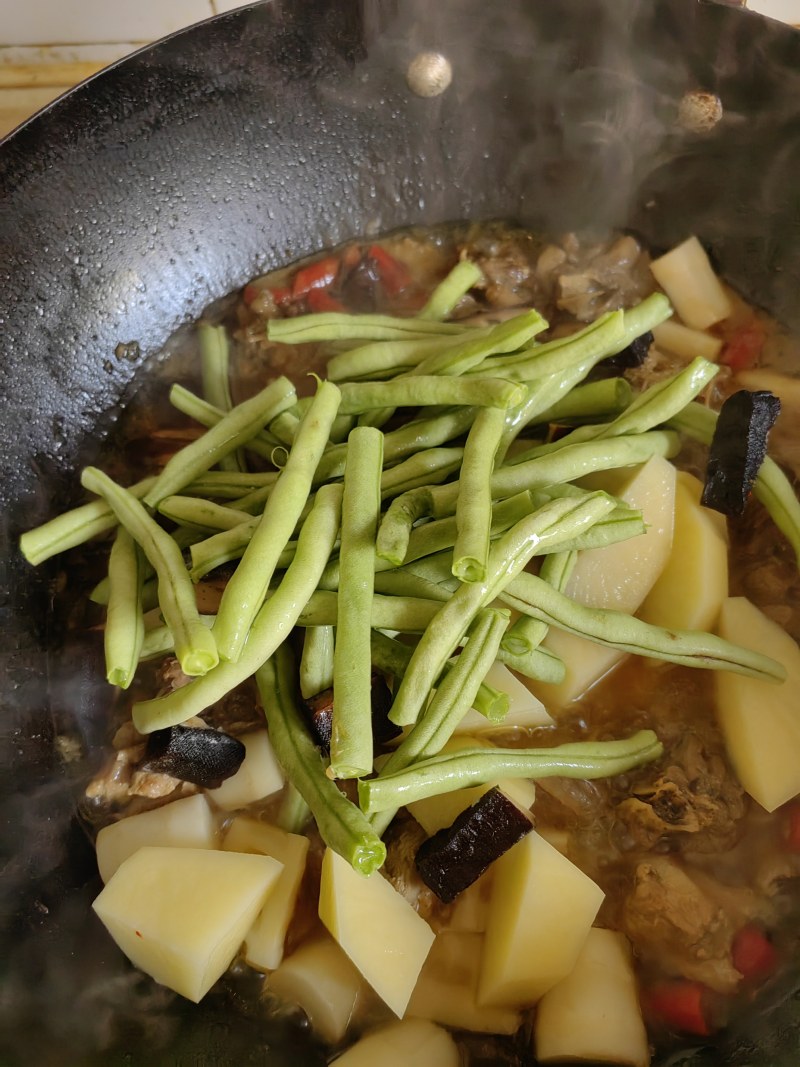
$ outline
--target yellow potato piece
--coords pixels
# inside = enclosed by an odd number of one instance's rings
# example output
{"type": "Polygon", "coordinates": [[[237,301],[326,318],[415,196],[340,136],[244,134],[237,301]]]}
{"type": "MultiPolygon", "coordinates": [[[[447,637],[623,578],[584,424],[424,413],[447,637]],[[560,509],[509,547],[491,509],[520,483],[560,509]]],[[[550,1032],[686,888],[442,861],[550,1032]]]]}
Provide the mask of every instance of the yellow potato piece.
{"type": "Polygon", "coordinates": [[[453,733],[457,736],[464,733],[473,734],[485,734],[517,728],[530,728],[552,725],[553,720],[542,703],[532,692],[527,685],[503,664],[496,660],[483,679],[486,684],[509,695],[509,708],[507,714],[501,723],[493,723],[474,709],[470,709],[461,720],[453,733]]]}
{"type": "Polygon", "coordinates": [[[438,934],[420,975],[408,1006],[408,1014],[455,1028],[485,1033],[514,1034],[521,1024],[521,1014],[518,1010],[502,1006],[486,1006],[478,1004],[477,991],[484,937],[479,933],[444,930],[438,934]]]}
{"type": "Polygon", "coordinates": [[[718,623],[718,635],[728,640],[763,653],[783,663],[787,671],[787,679],[781,685],[718,671],[714,676],[718,718],[732,765],[744,789],[769,812],[800,793],[800,650],[796,642],[746,598],[728,598],[723,604],[718,623]]]}
{"type": "MultiPolygon", "coordinates": [[[[585,606],[618,610],[633,614],[637,611],[667,563],[671,551],[674,521],[676,468],[663,457],[654,457],[633,471],[610,472],[592,479],[592,488],[604,488],[632,507],[640,509],[648,526],[647,533],[617,544],[580,553],[565,593],[585,606]]],[[[549,709],[557,709],[577,699],[625,657],[624,653],[552,628],[545,642],[545,646],[562,658],[566,668],[565,679],[558,685],[535,684],[531,687],[549,709]]]]}
{"type": "Polygon", "coordinates": [[[419,1019],[409,1019],[382,1027],[364,1037],[334,1061],[335,1067],[461,1067],[461,1057],[457,1046],[450,1035],[443,1029],[428,1021],[419,1019]]]}
{"type": "Polygon", "coordinates": [[[155,809],[127,817],[100,830],[96,842],[98,868],[103,882],[107,883],[120,865],[144,845],[201,848],[210,849],[215,847],[217,828],[210,808],[202,793],[168,803],[155,809]]]}
{"type": "Polygon", "coordinates": [[[603,891],[574,865],[533,831],[495,862],[479,986],[479,1003],[515,1007],[533,1004],[572,970],[604,897],[603,891]]]}
{"type": "Polygon", "coordinates": [[[610,930],[591,928],[572,971],[542,998],[537,1008],[534,1035],[537,1061],[542,1063],[572,1061],[613,1064],[622,1067],[648,1067],[650,1058],[647,1035],[640,1010],[636,980],[632,965],[630,948],[624,935],[610,930]]]}
{"type": "Polygon", "coordinates": [[[696,236],[692,236],[665,254],[651,262],[651,271],[685,324],[694,329],[703,330],[728,317],[732,311],[731,301],[713,269],[706,253],[696,236]]]}
{"type": "Polygon", "coordinates": [[[702,483],[690,474],[682,472],[678,476],[675,503],[675,526],[671,553],[666,565],[644,602],[638,614],[645,622],[671,629],[708,630],[714,626],[722,603],[728,596],[728,551],[724,520],[721,515],[700,505],[702,483]]]}
{"type": "Polygon", "coordinates": [[[323,859],[320,884],[319,915],[323,923],[367,981],[397,1016],[403,1017],[413,989],[435,936],[429,925],[380,873],[365,877],[355,871],[346,860],[328,848],[323,859]]]}
{"type": "Polygon", "coordinates": [[[342,950],[331,937],[326,936],[303,945],[283,961],[268,979],[268,988],[285,1002],[298,1005],[306,1014],[313,1029],[325,1043],[337,1044],[342,1041],[352,1018],[360,995],[365,987],[360,974],[342,950]]]}
{"type": "Polygon", "coordinates": [[[282,865],[270,857],[230,853],[203,849],[156,847],[142,847],[120,866],[94,903],[93,908],[121,949],[135,965],[159,982],[197,1003],[231,964],[250,925],[278,880],[282,865]]]}
{"type": "Polygon", "coordinates": [[[668,320],[653,328],[652,332],[656,347],[680,356],[688,360],[701,357],[710,361],[716,361],[722,346],[722,339],[703,331],[692,329],[672,320],[668,320]]]}
{"type": "Polygon", "coordinates": [[[223,848],[228,851],[260,854],[270,856],[280,862],[283,868],[274,891],[269,896],[245,938],[245,960],[253,967],[262,971],[275,970],[283,958],[285,937],[296,903],[306,864],[309,842],[306,837],[288,833],[265,822],[239,816],[232,821],[224,839],[223,848]]]}
{"type": "Polygon", "coordinates": [[[273,750],[266,730],[257,730],[240,738],[246,749],[246,755],[238,771],[215,789],[207,790],[207,795],[217,805],[227,811],[236,810],[272,795],[284,786],[284,776],[273,750]]]}

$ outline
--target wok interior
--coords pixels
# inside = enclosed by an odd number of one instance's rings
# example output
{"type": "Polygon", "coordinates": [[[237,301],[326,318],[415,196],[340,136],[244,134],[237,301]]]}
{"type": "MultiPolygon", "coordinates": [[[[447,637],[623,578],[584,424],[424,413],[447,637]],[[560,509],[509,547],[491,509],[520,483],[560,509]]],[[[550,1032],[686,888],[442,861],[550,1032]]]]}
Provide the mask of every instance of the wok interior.
{"type": "MultiPolygon", "coordinates": [[[[140,362],[157,353],[177,327],[255,274],[358,234],[455,219],[505,217],[543,230],[632,228],[656,249],[697,232],[729,280],[788,325],[800,329],[796,294],[800,263],[800,206],[797,199],[800,36],[746,13],[690,0],[564,0],[558,5],[509,0],[500,9],[477,0],[457,0],[431,9],[425,2],[278,0],[247,8],[171,38],[107,71],[34,120],[4,145],[0,162],[0,246],[5,250],[2,386],[6,404],[2,442],[3,656],[8,680],[2,734],[3,847],[11,856],[0,891],[4,925],[2,1021],[7,1043],[3,1062],[88,1063],[98,1040],[116,1038],[135,1064],[167,1035],[159,996],[128,973],[88,912],[95,884],[92,851],[72,821],[74,798],[105,735],[106,688],[89,649],[65,642],[65,609],[53,607],[59,563],[31,572],[14,549],[18,533],[76,500],[78,466],[96,457],[140,362]],[[408,62],[422,49],[440,50],[453,63],[453,85],[440,97],[421,99],[404,82],[408,62]],[[699,87],[720,95],[725,117],[709,135],[689,134],[674,123],[683,93],[699,87]],[[139,341],[138,356],[114,354],[119,342],[139,341]]],[[[237,998],[236,982],[190,1014],[191,1024],[173,1039],[181,1063],[263,1062],[267,1043],[271,1063],[319,1056],[310,1042],[283,1053],[280,1036],[245,1020],[231,1035],[227,998],[237,998]]],[[[776,1064],[800,1026],[790,997],[776,1018],[750,1019],[725,1047],[690,1062],[776,1064]]]]}

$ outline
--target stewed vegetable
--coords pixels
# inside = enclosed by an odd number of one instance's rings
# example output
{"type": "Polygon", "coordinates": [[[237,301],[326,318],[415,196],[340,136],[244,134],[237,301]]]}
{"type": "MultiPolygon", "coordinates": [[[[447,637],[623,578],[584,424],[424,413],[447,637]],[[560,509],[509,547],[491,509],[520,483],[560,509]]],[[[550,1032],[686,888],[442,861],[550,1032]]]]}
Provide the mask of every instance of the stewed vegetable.
{"type": "MultiPolygon", "coordinates": [[[[764,543],[800,545],[800,508],[787,473],[775,459],[750,462],[754,498],[728,535],[701,505],[698,481],[723,397],[737,385],[714,359],[735,331],[738,304],[691,241],[663,258],[653,270],[630,237],[605,247],[535,246],[530,236],[488,227],[354,245],[279,276],[256,279],[223,323],[199,325],[199,364],[169,390],[172,407],[201,428],[160,467],[126,488],[96,467],[83,471],[82,484],[101,498],[22,536],[21,548],[32,564],[106,534],[112,542],[108,571],[91,590],[93,603],[108,606],[104,629],[108,681],[135,690],[115,739],[115,769],[89,785],[105,888],[95,908],[128,957],[159,981],[198,1000],[241,951],[275,995],[299,1003],[334,1052],[356,1061],[380,1033],[357,1040],[365,1029],[407,1016],[395,1039],[415,1041],[420,1018],[451,1028],[467,1053],[473,1031],[506,1041],[532,1018],[539,1059],[608,1058],[638,1066],[649,1063],[636,984],[652,1038],[696,1027],[661,994],[666,987],[696,991],[705,1033],[775,969],[743,963],[758,936],[779,940],[800,866],[784,839],[779,807],[800,789],[792,746],[800,731],[785,694],[796,672],[798,621],[790,607],[780,641],[764,639],[773,623],[738,624],[758,607],[737,608],[727,585],[756,584],[764,543]],[[208,886],[209,921],[182,911],[179,880],[208,886]],[[369,293],[351,280],[366,259],[375,266],[369,293]],[[743,694],[757,693],[762,726],[755,729],[743,694]],[[585,1025],[568,1010],[576,989],[585,1001],[585,1025]],[[696,554],[713,562],[688,583],[696,554]],[[591,1020],[619,1018],[614,1034],[591,1020]],[[268,860],[236,867],[245,852],[268,860]]],[[[442,1051],[456,1046],[436,1027],[418,1033],[442,1051]]],[[[787,587],[797,570],[781,558],[787,587]]]]}

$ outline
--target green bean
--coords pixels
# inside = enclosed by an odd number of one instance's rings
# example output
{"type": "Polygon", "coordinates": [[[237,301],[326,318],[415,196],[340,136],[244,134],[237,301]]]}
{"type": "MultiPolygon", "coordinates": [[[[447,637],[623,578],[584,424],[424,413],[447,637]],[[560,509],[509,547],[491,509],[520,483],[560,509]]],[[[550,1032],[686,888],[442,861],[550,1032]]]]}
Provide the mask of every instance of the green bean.
{"type": "Polygon", "coordinates": [[[318,492],[315,506],[301,532],[295,558],[277,588],[258,612],[238,661],[222,661],[203,677],[164,696],[134,704],[132,712],[134,724],[141,733],[179,724],[209,707],[254,673],[274,652],[295,626],[315,587],[337,536],[341,512],[341,486],[325,486],[318,492]]]}
{"type": "Polygon", "coordinates": [[[477,264],[468,260],[460,260],[437,286],[420,312],[419,318],[429,320],[442,320],[448,317],[456,305],[469,290],[479,284],[483,279],[483,275],[477,264]]]}
{"type": "Polygon", "coordinates": [[[121,522],[140,546],[158,576],[159,601],[166,621],[174,635],[176,652],[184,673],[188,675],[203,675],[212,670],[218,660],[214,639],[199,620],[192,583],[184,564],[180,549],[172,538],[155,522],[137,499],[96,468],[88,467],[82,472],[81,481],[85,488],[104,496],[121,522]]]}
{"type": "Polygon", "coordinates": [[[197,581],[216,568],[235,559],[241,558],[259,522],[259,518],[253,518],[230,529],[222,531],[193,545],[190,550],[192,563],[190,574],[192,581],[197,581]]]}
{"type": "Polygon", "coordinates": [[[490,328],[487,333],[475,337],[471,332],[458,346],[451,346],[427,356],[412,369],[404,373],[404,378],[420,375],[442,375],[453,376],[465,374],[496,353],[508,353],[514,351],[547,328],[547,323],[537,311],[529,310],[490,328]]]}
{"type": "Polygon", "coordinates": [[[412,407],[442,405],[449,406],[467,405],[477,407],[491,407],[505,410],[518,404],[524,391],[522,387],[497,378],[477,378],[467,379],[422,375],[383,382],[348,383],[341,386],[342,398],[341,410],[345,414],[355,414],[385,407],[412,407]]]}
{"type": "Polygon", "coordinates": [[[560,593],[536,576],[526,573],[516,576],[500,594],[501,599],[510,606],[559,629],[625,652],[699,668],[726,670],[771,681],[784,681],[786,673],[783,665],[761,654],[733,644],[712,634],[694,631],[671,630],[648,624],[637,618],[615,610],[584,607],[560,593]]]}
{"type": "MultiPolygon", "coordinates": [[[[502,639],[502,646],[510,652],[523,655],[539,647],[541,643],[547,635],[549,627],[545,622],[522,613],[508,629],[502,639]]],[[[562,550],[545,556],[539,573],[539,578],[560,592],[564,592],[577,560],[577,550],[566,551],[562,550]]]]}
{"type": "Polygon", "coordinates": [[[109,599],[104,634],[104,645],[107,682],[126,690],[133,679],[140,655],[144,634],[144,625],[142,609],[142,561],[140,549],[124,527],[120,527],[111,550],[108,567],[109,581],[109,599]]]}
{"type": "MultiPolygon", "coordinates": [[[[228,412],[234,407],[230,390],[229,357],[229,348],[226,330],[223,326],[213,326],[202,321],[198,326],[198,333],[200,349],[201,373],[204,397],[211,404],[223,412],[228,412]]],[[[221,458],[219,465],[221,470],[238,471],[246,469],[240,453],[234,452],[221,458]]]]}
{"type": "Polygon", "coordinates": [[[327,442],[330,426],[337,413],[339,402],[339,389],[331,382],[320,382],[312,404],[303,420],[286,464],[272,490],[259,523],[254,530],[240,563],[226,586],[220,605],[214,631],[221,657],[235,662],[241,654],[248,632],[261,605],[281,554],[295,528],[309,494],[313,477],[327,442]]]}
{"type": "MultiPolygon", "coordinates": [[[[397,681],[401,679],[410,661],[413,649],[373,629],[371,641],[371,655],[373,666],[390,675],[397,681]]],[[[500,723],[508,713],[510,703],[508,694],[481,682],[473,701],[473,707],[493,723],[500,723]]],[[[448,674],[458,661],[457,657],[448,661],[444,669],[448,674]]]]}
{"type": "Polygon", "coordinates": [[[356,805],[347,798],[327,775],[325,765],[304,724],[302,715],[295,701],[295,679],[294,664],[288,650],[284,645],[257,671],[256,680],[263,705],[272,746],[288,780],[300,794],[312,812],[320,835],[327,845],[350,862],[354,869],[365,876],[374,872],[383,864],[386,854],[385,846],[356,805]]]}
{"type": "Polygon", "coordinates": [[[158,505],[159,513],[177,523],[194,527],[204,531],[230,530],[250,519],[249,515],[236,509],[219,505],[211,501],[185,496],[174,495],[164,498],[158,505]]]}
{"type": "MultiPolygon", "coordinates": [[[[474,410],[468,407],[460,407],[431,418],[416,420],[386,434],[384,438],[384,462],[388,464],[408,457],[417,452],[434,448],[454,439],[467,432],[474,418],[474,410]]],[[[315,477],[315,485],[343,475],[347,451],[347,444],[330,447],[319,464],[315,477]]]]}
{"type": "Polygon", "coordinates": [[[643,730],[625,740],[573,742],[548,748],[517,749],[481,748],[463,749],[426,759],[393,774],[358,782],[359,804],[369,814],[400,806],[443,793],[484,784],[500,779],[520,777],[538,779],[555,776],[583,779],[611,777],[636,768],[658,759],[663,754],[663,747],[652,730],[643,730]]]}
{"type": "Polygon", "coordinates": [[[383,436],[379,430],[369,427],[356,427],[349,436],[344,481],[340,559],[340,578],[334,656],[334,703],[330,749],[332,774],[338,778],[355,778],[371,772],[373,761],[370,653],[371,607],[374,590],[375,538],[380,507],[380,481],[383,451],[383,436]]]}
{"type": "MultiPolygon", "coordinates": [[[[373,597],[371,613],[371,628],[413,633],[424,631],[441,606],[433,600],[400,596],[377,595],[373,597]]],[[[317,590],[310,596],[297,621],[299,626],[335,625],[337,618],[338,594],[332,591],[317,590]]]]}
{"type": "Polygon", "coordinates": [[[275,825],[287,833],[302,834],[312,817],[312,812],[302,795],[297,789],[292,782],[287,780],[275,820],[275,825]]]}
{"type": "Polygon", "coordinates": [[[540,543],[556,542],[573,537],[579,530],[592,525],[614,507],[613,501],[604,494],[595,494],[583,501],[556,500],[518,523],[491,546],[486,576],[483,581],[461,585],[449,601],[440,607],[415,649],[410,666],[399,687],[390,715],[390,720],[402,726],[414,723],[446,661],[454,651],[477,612],[490,603],[527,562],[540,543]]]}
{"type": "MultiPolygon", "coordinates": [[[[333,381],[357,380],[365,378],[374,379],[385,374],[391,375],[419,364],[422,360],[463,342],[463,334],[451,336],[440,336],[426,339],[377,341],[334,355],[328,362],[326,368],[327,377],[333,381]]],[[[471,330],[469,336],[476,340],[489,334],[490,327],[471,330]]]]}
{"type": "Polygon", "coordinates": [[[613,346],[625,335],[624,313],[619,310],[605,314],[576,333],[534,346],[516,354],[491,358],[472,369],[473,374],[496,374],[516,380],[527,380],[562,373],[578,363],[593,365],[605,357],[613,346]]]}
{"type": "Polygon", "coordinates": [[[267,325],[268,340],[291,344],[343,340],[401,340],[428,339],[442,335],[454,335],[466,333],[471,327],[452,323],[442,323],[416,318],[398,318],[386,315],[327,312],[282,319],[270,319],[267,325]]]}
{"type": "Polygon", "coordinates": [[[332,444],[339,444],[346,440],[349,434],[355,425],[355,418],[348,416],[338,415],[332,424],[329,439],[332,444]]]}
{"type": "Polygon", "coordinates": [[[534,680],[556,685],[560,684],[564,680],[566,673],[565,665],[559,657],[546,648],[533,649],[523,654],[517,654],[509,652],[501,647],[497,656],[498,661],[517,673],[534,680]]]}
{"type": "MultiPolygon", "coordinates": [[[[114,528],[119,523],[116,514],[111,506],[102,498],[90,502],[62,514],[33,529],[22,534],[19,540],[20,550],[27,561],[35,566],[56,555],[79,545],[114,528]]],[[[126,490],[138,499],[144,496],[155,483],[155,477],[147,477],[126,490]]]]}
{"type": "Polygon", "coordinates": [[[597,440],[644,433],[667,422],[685,408],[720,371],[717,365],[698,357],[677,374],[670,378],[656,383],[639,394],[624,412],[608,423],[580,427],[556,442],[535,448],[524,454],[522,458],[548,454],[562,447],[584,441],[597,440]]]}
{"type": "Polygon", "coordinates": [[[498,467],[506,461],[507,452],[514,441],[524,428],[533,422],[542,420],[545,413],[554,405],[568,397],[591,369],[591,360],[575,365],[560,372],[544,376],[527,383],[527,397],[518,407],[507,412],[505,426],[498,448],[495,466],[498,467]]]}
{"type": "Polygon", "coordinates": [[[236,407],[199,438],[172,455],[143,501],[153,509],[165,497],[179,492],[199,475],[207,471],[223,457],[243,445],[260,431],[263,425],[296,400],[293,384],[286,378],[279,378],[255,396],[236,407]]]}
{"type": "Polygon", "coordinates": [[[662,293],[654,292],[632,308],[625,310],[624,315],[625,332],[608,353],[609,357],[619,354],[635,340],[662,323],[672,316],[673,310],[666,296],[662,293]]]}
{"type": "MultiPolygon", "coordinates": [[[[164,624],[145,629],[139,657],[141,661],[159,657],[174,651],[174,638],[168,625],[164,624]]],[[[215,615],[200,615],[200,622],[210,630],[216,617],[215,615]]]]}
{"type": "MultiPolygon", "coordinates": [[[[676,434],[664,429],[640,434],[569,445],[555,452],[497,469],[492,475],[491,484],[493,499],[508,496],[526,489],[532,490],[562,482],[573,481],[594,472],[641,464],[654,455],[670,457],[679,452],[680,442],[676,434]]],[[[429,514],[438,517],[452,513],[458,497],[459,482],[452,482],[442,486],[435,486],[430,489],[429,514]]]]}
{"type": "Polygon", "coordinates": [[[294,443],[301,424],[301,420],[297,415],[290,411],[286,411],[281,413],[269,423],[269,432],[276,438],[280,445],[290,448],[294,443]]]}
{"type": "Polygon", "coordinates": [[[436,583],[401,569],[394,569],[386,571],[376,571],[374,578],[374,587],[375,591],[384,595],[420,598],[442,602],[446,601],[452,595],[436,583]]]}
{"type": "Polygon", "coordinates": [[[305,631],[299,671],[299,681],[301,694],[304,699],[310,699],[333,685],[333,668],[334,628],[330,626],[308,627],[305,631]]]}
{"type": "Polygon", "coordinates": [[[632,398],[632,390],[628,381],[620,376],[591,382],[574,387],[568,394],[548,408],[536,415],[537,422],[567,424],[588,419],[619,414],[630,405],[632,398]]]}
{"type": "MultiPolygon", "coordinates": [[[[464,649],[455,661],[451,669],[444,673],[429,704],[415,725],[389,757],[379,773],[380,777],[399,771],[415,762],[437,754],[452,735],[461,720],[473,704],[482,680],[494,661],[509,616],[507,612],[486,608],[479,612],[469,632],[464,649]]],[[[372,820],[376,832],[383,833],[393,819],[396,809],[392,808],[372,820]]]]}
{"type": "MultiPolygon", "coordinates": [[[[789,480],[775,461],[767,455],[761,467],[753,488],[754,495],[764,506],[778,528],[788,540],[794,551],[800,566],[800,504],[789,480]]],[[[715,412],[698,403],[691,403],[680,413],[670,420],[670,424],[688,435],[706,444],[710,444],[718,416],[715,412]]]]}
{"type": "Polygon", "coordinates": [[[230,472],[208,471],[191,482],[183,491],[183,495],[188,495],[232,500],[236,508],[243,510],[239,499],[242,494],[264,490],[269,491],[277,480],[279,471],[261,472],[230,472]]]}
{"type": "Polygon", "coordinates": [[[466,441],[460,477],[460,486],[455,515],[457,534],[454,547],[452,570],[454,576],[465,582],[480,582],[485,578],[488,560],[492,514],[491,478],[495,457],[505,423],[505,413],[498,409],[486,409],[478,412],[466,441]]]}
{"type": "Polygon", "coordinates": [[[395,496],[401,492],[405,492],[420,485],[428,485],[443,481],[460,468],[463,458],[463,448],[454,447],[446,448],[430,448],[414,454],[392,467],[383,471],[381,478],[381,495],[382,501],[395,496]]]}
{"type": "Polygon", "coordinates": [[[392,501],[379,527],[376,543],[376,553],[379,559],[385,560],[393,566],[402,566],[406,556],[411,533],[415,523],[429,514],[430,508],[430,491],[427,485],[401,494],[392,501]]]}
{"type": "MultiPolygon", "coordinates": [[[[226,414],[224,410],[198,397],[189,390],[176,383],[171,386],[169,397],[171,404],[182,413],[209,429],[217,425],[226,414]]],[[[269,460],[273,449],[278,442],[268,431],[262,429],[247,441],[246,448],[255,454],[269,460]]]]}
{"type": "Polygon", "coordinates": [[[464,648],[449,671],[444,673],[429,704],[408,734],[390,756],[380,772],[381,777],[408,766],[414,762],[436,754],[450,738],[458,724],[472,705],[482,680],[495,660],[502,636],[508,623],[509,612],[486,607],[478,612],[468,632],[464,648]]]}

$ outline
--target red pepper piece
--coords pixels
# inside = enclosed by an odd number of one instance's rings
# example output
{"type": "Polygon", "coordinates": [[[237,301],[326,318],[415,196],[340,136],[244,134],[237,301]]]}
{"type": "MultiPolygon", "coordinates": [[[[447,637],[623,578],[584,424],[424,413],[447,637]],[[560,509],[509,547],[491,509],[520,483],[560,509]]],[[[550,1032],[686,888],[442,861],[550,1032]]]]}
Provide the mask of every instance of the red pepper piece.
{"type": "Polygon", "coordinates": [[[648,989],[643,996],[643,1003],[648,1016],[670,1030],[702,1036],[707,1036],[712,1032],[707,1020],[704,1002],[706,988],[702,983],[683,979],[660,983],[648,989]]]}
{"type": "Polygon", "coordinates": [[[292,292],[289,286],[285,286],[281,287],[270,289],[271,294],[276,305],[280,306],[289,302],[292,298],[292,292]]]}
{"type": "Polygon", "coordinates": [[[783,819],[783,837],[786,849],[792,852],[800,852],[800,803],[794,802],[789,804],[784,808],[782,813],[783,819]]]}
{"type": "Polygon", "coordinates": [[[309,309],[313,312],[341,312],[345,310],[344,305],[330,294],[326,289],[312,289],[307,294],[306,299],[309,309]]]}
{"type": "Polygon", "coordinates": [[[245,303],[249,306],[259,294],[261,290],[256,286],[251,283],[245,285],[243,292],[243,298],[245,303]]]}
{"type": "Polygon", "coordinates": [[[734,334],[725,347],[719,361],[737,372],[751,368],[757,363],[760,357],[765,343],[766,333],[764,326],[757,319],[753,319],[734,334]]]}
{"type": "Polygon", "coordinates": [[[758,924],[750,923],[741,928],[734,937],[732,945],[732,961],[735,968],[746,979],[760,980],[769,976],[777,968],[778,956],[775,947],[758,924]]]}
{"type": "Polygon", "coordinates": [[[307,295],[312,291],[329,287],[336,278],[339,267],[339,260],[335,257],[326,257],[301,269],[295,274],[292,285],[292,296],[296,299],[307,295]]]}
{"type": "Polygon", "coordinates": [[[371,245],[366,252],[368,256],[375,264],[379,280],[387,296],[395,296],[411,284],[411,277],[405,265],[393,257],[381,245],[371,245]]]}

